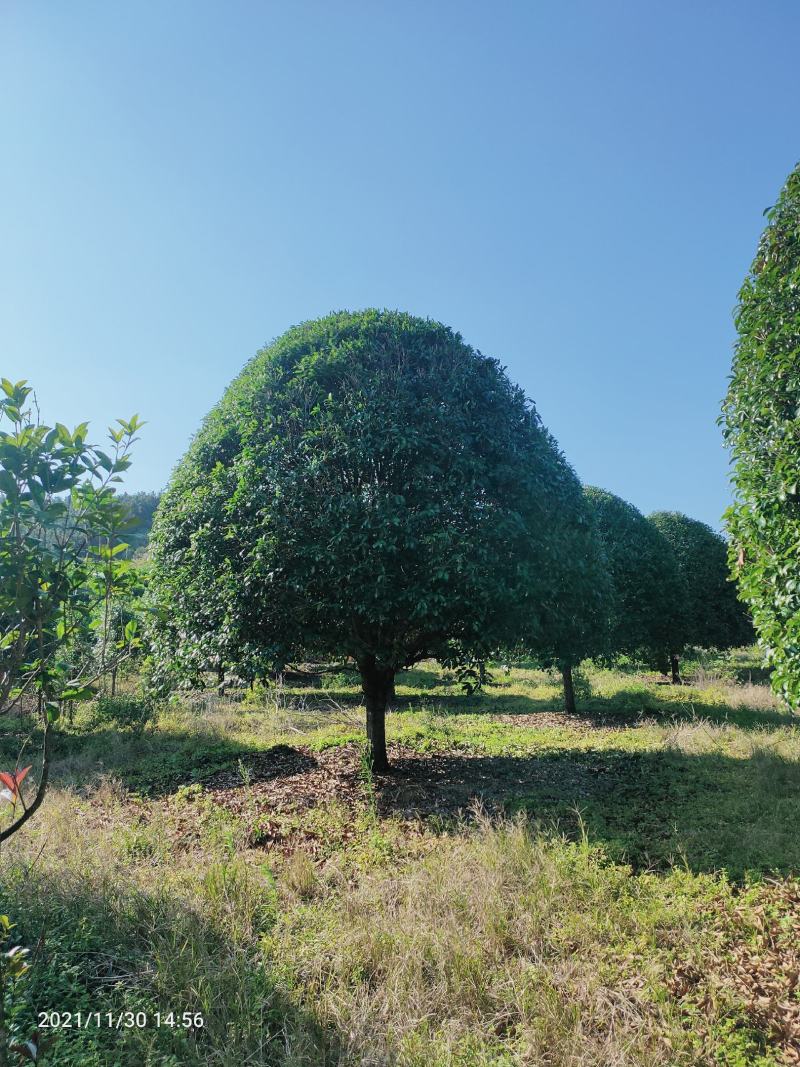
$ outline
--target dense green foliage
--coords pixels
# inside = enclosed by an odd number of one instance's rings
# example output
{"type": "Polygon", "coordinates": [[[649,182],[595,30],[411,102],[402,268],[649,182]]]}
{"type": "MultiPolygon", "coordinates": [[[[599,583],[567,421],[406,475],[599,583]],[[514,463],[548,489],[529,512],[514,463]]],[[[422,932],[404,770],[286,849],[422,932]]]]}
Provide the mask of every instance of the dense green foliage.
{"type": "Polygon", "coordinates": [[[593,487],[585,487],[585,494],[594,514],[603,543],[613,586],[613,598],[610,603],[611,628],[609,646],[610,653],[644,657],[665,669],[669,653],[680,651],[686,640],[684,609],[686,590],[672,549],[659,532],[635,507],[609,492],[593,487]]]}
{"type": "Polygon", "coordinates": [[[648,518],[672,548],[683,583],[684,609],[680,628],[669,645],[680,652],[680,637],[685,645],[723,650],[752,643],[753,637],[752,628],[745,608],[738,599],[735,584],[731,581],[728,566],[728,547],[726,541],[708,526],[681,513],[664,511],[651,514],[648,518]]]}
{"type": "Polygon", "coordinates": [[[561,538],[578,483],[522,391],[510,383],[499,363],[474,351],[447,327],[398,312],[341,313],[296,327],[254,357],[206,420],[162,499],[153,529],[155,571],[165,629],[164,654],[190,677],[218,664],[254,672],[304,658],[353,658],[361,670],[368,705],[381,715],[394,671],[432,655],[449,664],[473,660],[514,642],[533,643],[542,633],[544,609],[572,562],[561,538]]]}
{"type": "Polygon", "coordinates": [[[768,213],[768,221],[749,274],[740,292],[736,323],[739,336],[733,361],[733,372],[723,411],[724,435],[732,455],[736,502],[726,515],[732,546],[732,563],[742,596],[751,609],[755,627],[769,663],[774,667],[773,680],[776,688],[793,708],[800,708],[800,166],[789,177],[777,203],[768,213]]]}

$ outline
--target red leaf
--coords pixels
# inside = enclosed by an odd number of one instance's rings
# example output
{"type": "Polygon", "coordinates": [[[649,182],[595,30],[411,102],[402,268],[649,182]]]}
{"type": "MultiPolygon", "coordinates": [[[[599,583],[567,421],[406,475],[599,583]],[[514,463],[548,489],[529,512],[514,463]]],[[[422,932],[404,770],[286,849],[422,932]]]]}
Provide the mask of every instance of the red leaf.
{"type": "Polygon", "coordinates": [[[17,795],[19,791],[19,787],[26,776],[31,769],[32,765],[30,765],[17,773],[0,772],[0,780],[13,794],[17,795]]]}

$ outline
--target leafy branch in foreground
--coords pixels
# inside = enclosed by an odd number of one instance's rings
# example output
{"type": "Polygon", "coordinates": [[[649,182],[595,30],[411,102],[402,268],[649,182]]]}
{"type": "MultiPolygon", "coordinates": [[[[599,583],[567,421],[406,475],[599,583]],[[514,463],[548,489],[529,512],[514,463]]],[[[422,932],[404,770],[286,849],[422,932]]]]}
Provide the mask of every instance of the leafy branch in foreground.
{"type": "MultiPolygon", "coordinates": [[[[120,539],[131,519],[116,497],[116,485],[130,465],[130,449],[142,424],[136,415],[109,430],[110,447],[107,452],[87,442],[86,422],[71,430],[59,422],[52,428],[40,423],[30,387],[23,381],[14,383],[4,378],[0,380],[0,627],[0,715],[16,709],[34,711],[43,736],[38,783],[31,798],[18,788],[13,798],[11,823],[0,830],[0,843],[21,827],[41,805],[48,781],[52,730],[66,702],[89,699],[99,678],[121,657],[127,656],[137,639],[133,628],[120,643],[100,634],[102,653],[97,667],[77,667],[67,652],[71,640],[99,608],[100,628],[107,627],[112,599],[129,572],[130,563],[120,558],[126,546],[120,539]]],[[[23,778],[18,765],[13,772],[16,783],[23,778]]]]}

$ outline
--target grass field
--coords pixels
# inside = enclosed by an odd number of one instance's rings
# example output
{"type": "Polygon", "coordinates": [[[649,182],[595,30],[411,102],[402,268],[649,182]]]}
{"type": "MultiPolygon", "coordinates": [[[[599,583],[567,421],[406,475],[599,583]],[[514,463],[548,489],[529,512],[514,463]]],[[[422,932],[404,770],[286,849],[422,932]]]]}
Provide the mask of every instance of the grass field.
{"type": "MultiPolygon", "coordinates": [[[[39,816],[3,848],[0,867],[1,908],[17,923],[13,936],[32,949],[32,968],[9,998],[11,1018],[21,1037],[35,1025],[38,1011],[73,1012],[73,1028],[55,1030],[45,1062],[61,1065],[400,1065],[502,1067],[514,1065],[762,1065],[800,1063],[800,728],[777,708],[760,674],[743,655],[688,670],[694,684],[674,688],[637,673],[588,669],[581,684],[580,716],[564,716],[555,679],[537,670],[495,668],[487,690],[468,697],[432,663],[402,675],[388,733],[396,774],[373,779],[363,758],[362,710],[352,680],[339,675],[314,688],[258,689],[223,699],[197,693],[172,703],[141,733],[96,726],[85,711],[58,738],[54,785],[39,816]],[[148,1013],[144,1026],[75,1025],[77,1013],[110,1013],[114,1025],[123,1011],[148,1013]],[[202,1028],[168,1025],[169,1012],[202,1014],[202,1028]]],[[[13,761],[24,724],[4,723],[3,762],[13,761]]]]}

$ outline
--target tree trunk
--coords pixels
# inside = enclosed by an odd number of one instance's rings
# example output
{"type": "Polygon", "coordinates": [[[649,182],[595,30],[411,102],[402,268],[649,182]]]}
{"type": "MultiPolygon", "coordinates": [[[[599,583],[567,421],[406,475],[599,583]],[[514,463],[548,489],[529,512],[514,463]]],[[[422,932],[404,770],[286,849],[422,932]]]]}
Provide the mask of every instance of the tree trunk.
{"type": "Polygon", "coordinates": [[[224,696],[225,690],[225,672],[223,666],[219,666],[217,672],[217,693],[220,697],[224,696]]]}
{"type": "Polygon", "coordinates": [[[564,694],[565,711],[569,714],[576,714],[576,708],[575,697],[571,665],[564,665],[562,668],[562,674],[564,694]]]}
{"type": "Polygon", "coordinates": [[[366,720],[367,738],[370,749],[370,760],[373,771],[380,773],[389,770],[389,765],[386,747],[385,716],[394,672],[389,669],[378,667],[373,656],[358,661],[366,707],[366,720]]]}
{"type": "Polygon", "coordinates": [[[682,685],[682,680],[680,676],[679,663],[679,656],[673,652],[670,656],[671,676],[672,684],[677,685],[682,685]]]}
{"type": "Polygon", "coordinates": [[[117,670],[115,666],[111,672],[111,696],[114,697],[116,692],[117,670]]]}

